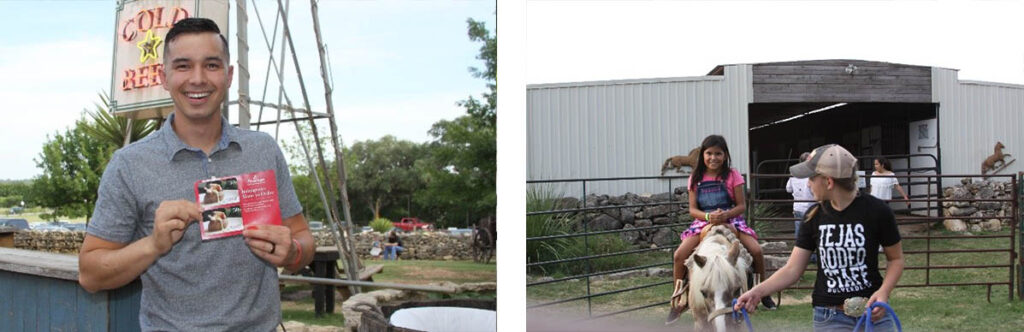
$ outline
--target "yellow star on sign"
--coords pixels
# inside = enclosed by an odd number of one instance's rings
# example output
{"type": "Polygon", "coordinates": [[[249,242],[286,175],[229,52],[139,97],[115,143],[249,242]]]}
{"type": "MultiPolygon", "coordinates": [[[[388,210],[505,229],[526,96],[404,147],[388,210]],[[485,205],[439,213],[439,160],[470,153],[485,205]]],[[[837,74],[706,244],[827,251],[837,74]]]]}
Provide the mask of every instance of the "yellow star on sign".
{"type": "Polygon", "coordinates": [[[154,34],[152,29],[147,31],[146,38],[138,43],[137,42],[137,46],[142,52],[140,58],[140,63],[145,63],[146,59],[151,57],[152,59],[157,60],[158,59],[157,52],[157,47],[162,43],[162,39],[154,34]]]}

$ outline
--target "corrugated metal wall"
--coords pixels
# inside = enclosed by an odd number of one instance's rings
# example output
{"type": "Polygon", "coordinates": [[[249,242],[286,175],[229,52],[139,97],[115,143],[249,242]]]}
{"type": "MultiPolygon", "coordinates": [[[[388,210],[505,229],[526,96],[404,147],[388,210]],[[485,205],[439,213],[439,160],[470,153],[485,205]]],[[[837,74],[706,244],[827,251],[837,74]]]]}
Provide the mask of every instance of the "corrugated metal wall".
{"type": "MultiPolygon", "coordinates": [[[[933,102],[939,103],[939,131],[942,159],[942,170],[944,174],[980,174],[982,161],[993,153],[995,142],[1000,141],[1007,147],[1002,152],[1014,155],[1006,161],[1018,157],[1024,157],[1024,131],[1020,130],[1024,122],[1024,86],[998,83],[969,81],[959,81],[956,69],[932,68],[933,102]]],[[[1024,170],[1024,160],[1020,163],[1015,162],[998,174],[1012,174],[1024,170]]],[[[951,180],[945,180],[943,186],[952,185],[951,180]]]]}
{"type": "MultiPolygon", "coordinates": [[[[527,180],[659,175],[662,164],[668,157],[685,154],[709,134],[720,134],[726,137],[733,157],[732,164],[744,173],[748,173],[748,133],[747,106],[752,100],[752,65],[731,65],[725,67],[725,75],[680,78],[532,85],[527,87],[527,180]]],[[[644,180],[640,181],[621,181],[587,184],[587,193],[609,194],[666,192],[671,187],[682,186],[680,180],[644,180]]],[[[571,186],[553,186],[548,188],[564,195],[580,197],[583,190],[578,183],[571,186]]]]}

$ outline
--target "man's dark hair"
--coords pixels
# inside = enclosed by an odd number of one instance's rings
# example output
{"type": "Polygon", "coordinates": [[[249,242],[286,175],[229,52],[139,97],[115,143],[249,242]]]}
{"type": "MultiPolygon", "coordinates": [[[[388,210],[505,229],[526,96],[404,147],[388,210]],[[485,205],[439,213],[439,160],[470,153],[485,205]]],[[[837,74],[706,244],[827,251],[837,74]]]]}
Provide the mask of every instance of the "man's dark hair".
{"type": "Polygon", "coordinates": [[[164,39],[164,48],[163,55],[166,59],[169,44],[177,37],[182,34],[203,33],[208,32],[216,33],[222,42],[226,60],[230,61],[230,54],[227,39],[220,33],[220,29],[214,21],[206,18],[196,18],[183,19],[175,23],[171,29],[167,33],[164,39]]]}

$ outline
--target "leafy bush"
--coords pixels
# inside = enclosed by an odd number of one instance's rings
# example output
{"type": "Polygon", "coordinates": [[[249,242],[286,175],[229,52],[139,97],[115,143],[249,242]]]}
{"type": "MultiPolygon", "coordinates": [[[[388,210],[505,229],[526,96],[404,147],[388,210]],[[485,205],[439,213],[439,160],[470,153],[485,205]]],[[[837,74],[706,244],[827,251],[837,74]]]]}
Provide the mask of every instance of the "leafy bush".
{"type": "MultiPolygon", "coordinates": [[[[568,238],[564,258],[575,257],[580,257],[621,252],[631,249],[631,245],[625,241],[617,233],[568,238]]],[[[637,257],[633,255],[622,255],[593,259],[577,261],[552,265],[558,267],[555,272],[570,275],[575,275],[623,268],[637,265],[637,257]]]]}
{"type": "Polygon", "coordinates": [[[792,216],[784,212],[785,206],[771,203],[762,203],[758,204],[754,204],[750,207],[747,219],[748,226],[752,228],[757,234],[766,234],[770,231],[774,231],[776,227],[774,222],[763,220],[766,218],[774,218],[788,216],[792,216]]]}
{"type": "MultiPolygon", "coordinates": [[[[527,241],[527,263],[532,263],[619,252],[629,250],[631,245],[624,241],[617,233],[598,235],[558,238],[552,239],[527,241]]],[[[595,259],[543,265],[530,267],[527,273],[554,276],[576,275],[589,272],[594,272],[620,268],[635,265],[637,260],[632,254],[595,259]]],[[[569,213],[527,216],[527,238],[572,234],[581,231],[576,225],[581,224],[581,215],[569,213]]],[[[532,187],[527,193],[527,212],[554,211],[556,203],[560,198],[550,191],[532,187]]]]}
{"type": "Polygon", "coordinates": [[[393,228],[393,223],[389,220],[385,218],[379,218],[371,221],[369,225],[373,230],[380,233],[384,233],[393,228]]]}
{"type": "MultiPolygon", "coordinates": [[[[563,221],[565,217],[552,214],[527,216],[527,225],[526,234],[527,238],[567,234],[570,230],[569,224],[563,221]]],[[[560,239],[540,240],[527,241],[526,246],[527,263],[541,262],[558,259],[565,248],[567,242],[565,238],[560,239]]],[[[551,191],[531,187],[527,192],[527,212],[536,212],[553,210],[556,197],[551,191]]],[[[529,267],[530,273],[545,273],[545,266],[529,267]]]]}

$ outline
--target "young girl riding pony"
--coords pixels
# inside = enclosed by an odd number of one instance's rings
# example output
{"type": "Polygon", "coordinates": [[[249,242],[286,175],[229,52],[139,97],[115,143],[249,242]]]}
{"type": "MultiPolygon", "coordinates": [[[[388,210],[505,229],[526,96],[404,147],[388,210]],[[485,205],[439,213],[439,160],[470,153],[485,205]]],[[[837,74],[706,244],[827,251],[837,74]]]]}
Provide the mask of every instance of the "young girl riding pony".
{"type": "MultiPolygon", "coordinates": [[[[676,321],[689,305],[685,303],[689,286],[685,262],[700,242],[702,229],[707,225],[727,224],[736,230],[740,241],[754,259],[753,266],[757,274],[764,276],[764,260],[762,251],[757,241],[757,233],[747,225],[743,215],[745,208],[745,197],[743,189],[744,179],[736,169],[730,167],[731,158],[726,141],[721,135],[710,135],[704,139],[700,147],[697,166],[692,173],[688,183],[689,213],[695,218],[690,227],[680,235],[682,242],[673,254],[675,289],[671,298],[671,308],[666,324],[676,321]]],[[[777,307],[769,295],[762,299],[762,304],[771,309],[777,307]]]]}

